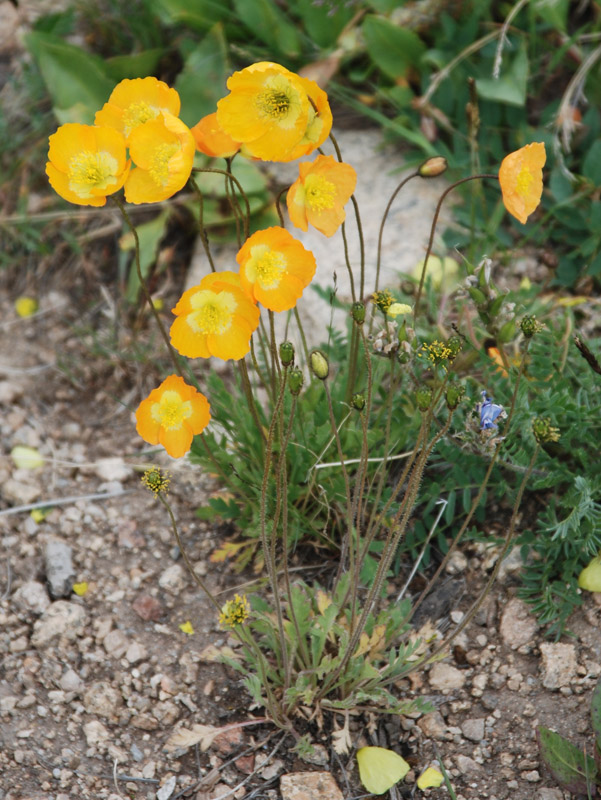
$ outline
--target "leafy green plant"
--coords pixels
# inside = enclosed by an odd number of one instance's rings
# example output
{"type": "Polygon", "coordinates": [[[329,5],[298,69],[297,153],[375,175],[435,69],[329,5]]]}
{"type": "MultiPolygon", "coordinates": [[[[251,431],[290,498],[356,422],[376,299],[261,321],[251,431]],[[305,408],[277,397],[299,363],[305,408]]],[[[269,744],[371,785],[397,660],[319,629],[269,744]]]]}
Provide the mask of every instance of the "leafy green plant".
{"type": "Polygon", "coordinates": [[[557,782],[563,789],[577,795],[585,795],[589,798],[596,796],[598,790],[601,786],[600,773],[601,753],[601,680],[593,692],[591,703],[591,719],[593,731],[596,737],[592,750],[593,756],[589,755],[561,735],[542,726],[537,730],[539,749],[543,760],[557,782]]]}

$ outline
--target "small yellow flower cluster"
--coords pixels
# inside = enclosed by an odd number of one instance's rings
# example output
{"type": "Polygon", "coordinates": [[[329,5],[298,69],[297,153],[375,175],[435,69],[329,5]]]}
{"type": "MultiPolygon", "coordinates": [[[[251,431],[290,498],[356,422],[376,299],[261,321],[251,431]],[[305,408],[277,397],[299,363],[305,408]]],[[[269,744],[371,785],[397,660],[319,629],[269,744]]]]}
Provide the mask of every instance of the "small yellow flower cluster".
{"type": "Polygon", "coordinates": [[[244,624],[250,615],[250,605],[247,599],[246,595],[242,595],[236,594],[233,600],[227,601],[222,608],[219,618],[219,623],[222,628],[233,628],[237,625],[244,624]]]}
{"type": "Polygon", "coordinates": [[[418,352],[417,357],[420,358],[426,357],[432,364],[437,365],[444,363],[453,357],[453,350],[441,341],[436,340],[431,343],[422,345],[421,352],[418,352]]]}
{"type": "Polygon", "coordinates": [[[169,489],[170,479],[170,473],[157,467],[152,467],[145,471],[141,479],[142,483],[156,496],[167,493],[169,489]]]}

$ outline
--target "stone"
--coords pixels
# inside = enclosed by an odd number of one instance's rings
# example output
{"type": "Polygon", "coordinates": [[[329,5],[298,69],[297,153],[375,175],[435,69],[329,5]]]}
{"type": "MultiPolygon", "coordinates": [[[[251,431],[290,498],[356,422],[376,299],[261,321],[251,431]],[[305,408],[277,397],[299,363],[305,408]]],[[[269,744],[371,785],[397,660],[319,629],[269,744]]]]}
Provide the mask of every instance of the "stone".
{"type": "Polygon", "coordinates": [[[125,654],[125,659],[131,664],[135,664],[147,658],[147,652],[144,646],[138,642],[134,641],[129,646],[125,654]]]}
{"type": "Polygon", "coordinates": [[[57,599],[63,597],[68,597],[71,593],[75,575],[72,560],[72,551],[70,546],[66,542],[56,539],[51,539],[46,544],[44,555],[45,573],[48,584],[51,597],[57,599]]]}
{"type": "Polygon", "coordinates": [[[103,646],[107,653],[107,654],[116,659],[121,658],[126,652],[131,643],[128,638],[120,629],[113,629],[103,638],[103,646]]]}
{"type": "Polygon", "coordinates": [[[562,791],[558,788],[554,788],[540,787],[537,791],[535,796],[535,800],[564,800],[564,795],[562,791]]]}
{"type": "Polygon", "coordinates": [[[42,617],[35,622],[31,639],[32,645],[38,649],[43,648],[57,638],[63,636],[69,640],[74,640],[82,634],[88,622],[88,615],[83,606],[63,600],[58,600],[51,604],[42,617]]]}
{"type": "Polygon", "coordinates": [[[17,382],[8,380],[2,380],[0,383],[0,404],[10,406],[23,395],[24,391],[23,385],[17,382]]]}
{"type": "Polygon", "coordinates": [[[443,717],[438,711],[434,711],[423,716],[417,721],[417,725],[426,737],[437,740],[441,740],[447,738],[448,729],[443,717]]]}
{"type": "Polygon", "coordinates": [[[439,691],[447,691],[462,688],[466,681],[466,673],[448,664],[439,662],[433,665],[429,673],[429,682],[432,688],[439,691]]]}
{"type": "Polygon", "coordinates": [[[171,564],[161,575],[158,582],[161,587],[170,593],[176,595],[180,593],[187,586],[187,575],[185,569],[178,564],[171,564]]]}
{"type": "Polygon", "coordinates": [[[523,645],[531,643],[534,636],[537,630],[538,626],[535,616],[531,613],[529,607],[521,599],[513,598],[508,602],[503,611],[500,624],[500,634],[503,642],[512,649],[516,649],[523,645]]]}
{"type": "Polygon", "coordinates": [[[98,460],[94,466],[94,472],[101,480],[109,482],[113,481],[122,482],[131,477],[134,473],[132,467],[126,465],[121,457],[106,457],[98,460]]]}
{"type": "Polygon", "coordinates": [[[51,602],[46,589],[42,583],[35,581],[28,581],[15,591],[12,598],[13,603],[20,609],[26,611],[39,615],[43,614],[48,608],[51,602]]]}
{"type": "Polygon", "coordinates": [[[282,775],[280,782],[280,789],[283,800],[327,800],[343,800],[343,796],[332,775],[328,772],[298,772],[282,775]]]}
{"type": "Polygon", "coordinates": [[[461,726],[463,736],[471,741],[478,743],[484,739],[485,731],[485,722],[484,718],[472,718],[464,721],[461,726]]]}
{"type": "Polygon", "coordinates": [[[541,779],[539,772],[536,770],[530,770],[532,771],[525,772],[521,774],[522,779],[528,782],[532,783],[540,781],[541,779]]]}
{"type": "Polygon", "coordinates": [[[481,770],[481,765],[471,758],[460,754],[457,754],[454,759],[458,769],[459,769],[462,774],[469,775],[474,772],[477,772],[481,770]]]}
{"type": "Polygon", "coordinates": [[[3,498],[12,505],[28,505],[34,502],[40,498],[42,494],[42,489],[40,485],[29,483],[24,480],[12,477],[3,482],[2,489],[3,498]]]}
{"type": "Polygon", "coordinates": [[[545,688],[554,690],[566,686],[576,677],[578,665],[576,655],[576,649],[573,644],[553,643],[543,643],[540,647],[542,659],[541,667],[542,675],[542,683],[545,688]]]}
{"type": "Polygon", "coordinates": [[[69,668],[63,675],[60,680],[60,685],[61,689],[67,692],[71,692],[80,693],[84,687],[84,683],[77,673],[73,669],[69,668]]]}
{"type": "Polygon", "coordinates": [[[157,599],[148,594],[138,595],[132,605],[133,609],[139,617],[145,621],[151,621],[156,622],[163,616],[164,612],[163,606],[161,604],[157,599]]]}
{"type": "Polygon", "coordinates": [[[521,554],[521,547],[516,544],[510,551],[503,560],[499,569],[497,578],[500,583],[504,583],[512,576],[519,572],[523,566],[523,560],[521,554]]]}
{"type": "Polygon", "coordinates": [[[83,730],[88,746],[93,747],[104,744],[108,741],[110,734],[106,727],[99,720],[93,720],[83,725],[83,730]]]}
{"type": "Polygon", "coordinates": [[[167,779],[161,788],[157,791],[156,796],[156,800],[169,800],[175,789],[177,778],[175,775],[173,775],[167,779]]]}
{"type": "Polygon", "coordinates": [[[123,705],[123,699],[120,693],[106,681],[96,681],[85,692],[83,696],[83,703],[85,710],[89,713],[109,720],[114,718],[117,712],[123,705]]]}

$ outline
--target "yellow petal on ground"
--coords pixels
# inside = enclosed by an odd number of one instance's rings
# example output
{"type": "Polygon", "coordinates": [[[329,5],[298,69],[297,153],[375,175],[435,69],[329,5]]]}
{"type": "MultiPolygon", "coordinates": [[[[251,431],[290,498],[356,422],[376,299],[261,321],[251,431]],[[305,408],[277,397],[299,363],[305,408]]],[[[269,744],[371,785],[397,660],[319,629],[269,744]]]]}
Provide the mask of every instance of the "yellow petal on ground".
{"type": "Polygon", "coordinates": [[[184,633],[188,635],[190,635],[194,634],[194,629],[190,621],[186,621],[186,622],[181,624],[178,626],[180,630],[184,633]]]}
{"type": "Polygon", "coordinates": [[[429,788],[437,788],[441,786],[444,781],[444,777],[438,769],[430,766],[420,775],[417,781],[417,787],[422,790],[429,788]]]}
{"type": "Polygon", "coordinates": [[[20,296],[15,302],[14,306],[18,316],[25,318],[33,315],[38,309],[38,303],[36,299],[25,296],[20,296]]]}
{"type": "Polygon", "coordinates": [[[72,587],[74,593],[79,596],[83,596],[87,593],[89,586],[87,582],[83,581],[78,583],[73,584],[72,587]]]}
{"type": "Polygon", "coordinates": [[[601,592],[601,555],[598,555],[582,570],[578,578],[578,586],[582,589],[592,592],[601,592]]]}
{"type": "Polygon", "coordinates": [[[410,766],[400,755],[388,749],[379,747],[365,747],[358,750],[357,757],[361,782],[368,792],[379,795],[385,793],[409,772],[410,766]]]}
{"type": "Polygon", "coordinates": [[[11,452],[11,457],[17,468],[22,469],[35,469],[42,466],[45,462],[44,458],[36,449],[24,446],[15,446],[11,452]]]}
{"type": "Polygon", "coordinates": [[[47,508],[46,509],[40,508],[35,508],[30,513],[30,517],[38,524],[44,520],[48,515],[51,509],[47,508]]]}

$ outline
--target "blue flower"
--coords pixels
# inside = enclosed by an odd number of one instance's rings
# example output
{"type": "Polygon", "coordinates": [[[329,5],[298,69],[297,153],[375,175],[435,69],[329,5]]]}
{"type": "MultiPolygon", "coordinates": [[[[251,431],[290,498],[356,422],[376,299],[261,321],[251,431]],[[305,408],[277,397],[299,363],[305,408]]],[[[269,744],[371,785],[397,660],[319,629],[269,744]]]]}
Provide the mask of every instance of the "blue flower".
{"type": "Polygon", "coordinates": [[[495,421],[500,415],[504,414],[504,410],[502,406],[493,403],[492,398],[489,397],[486,391],[481,391],[482,401],[479,405],[480,407],[480,425],[481,429],[489,429],[498,427],[495,421]]]}

